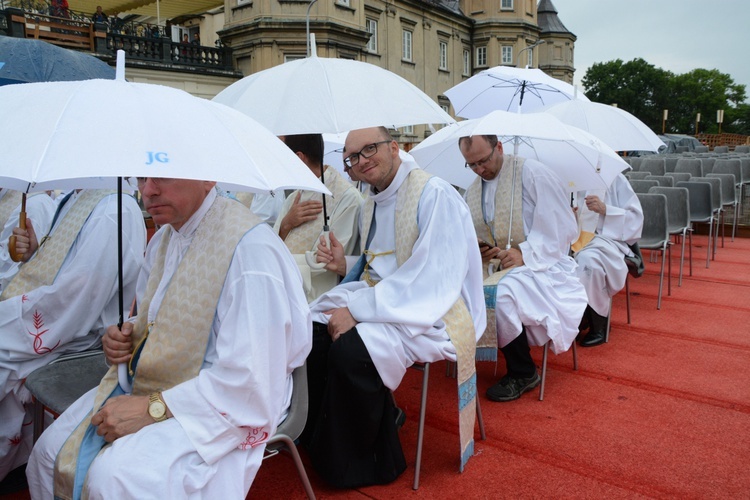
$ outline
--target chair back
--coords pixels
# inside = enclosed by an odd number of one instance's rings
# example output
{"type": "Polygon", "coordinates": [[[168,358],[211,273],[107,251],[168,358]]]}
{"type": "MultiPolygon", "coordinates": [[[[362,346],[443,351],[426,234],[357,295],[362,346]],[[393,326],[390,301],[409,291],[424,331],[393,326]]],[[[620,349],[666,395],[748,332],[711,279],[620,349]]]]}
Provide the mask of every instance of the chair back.
{"type": "Polygon", "coordinates": [[[742,168],[740,159],[718,159],[715,163],[711,172],[715,174],[732,174],[735,178],[735,186],[739,187],[743,182],[742,168]]]}
{"type": "Polygon", "coordinates": [[[635,156],[637,157],[630,157],[629,163],[633,171],[639,171],[640,169],[639,167],[643,160],[643,157],[639,157],[635,156]]]}
{"type": "Polygon", "coordinates": [[[673,185],[680,181],[686,181],[690,179],[691,178],[691,174],[686,172],[668,172],[664,175],[671,178],[672,176],[673,181],[673,185]]]}
{"type": "Polygon", "coordinates": [[[689,193],[690,219],[691,222],[706,222],[710,221],[713,215],[712,186],[708,182],[692,181],[681,181],[677,183],[676,187],[683,187],[687,189],[689,193]]]}
{"type": "Polygon", "coordinates": [[[708,151],[708,146],[696,146],[694,150],[694,153],[707,153],[708,151]]]}
{"type": "Polygon", "coordinates": [[[649,172],[653,175],[662,176],[666,173],[666,166],[664,157],[647,157],[642,161],[640,166],[639,171],[645,171],[649,172]]]}
{"type": "Polygon", "coordinates": [[[687,146],[676,146],[675,148],[675,152],[678,153],[684,153],[689,151],[689,147],[687,146]]]}
{"type": "Polygon", "coordinates": [[[713,152],[716,153],[728,153],[729,151],[729,147],[727,146],[715,146],[713,152]]]}
{"type": "Polygon", "coordinates": [[[712,177],[707,177],[699,177],[691,178],[691,181],[703,182],[707,182],[711,184],[712,188],[712,208],[714,212],[720,211],[723,205],[722,203],[721,188],[721,182],[718,178],[712,177]]]}
{"type": "Polygon", "coordinates": [[[658,181],[654,180],[642,179],[630,179],[629,181],[635,193],[648,193],[649,188],[659,185],[658,181]]]}
{"type": "Polygon", "coordinates": [[[665,175],[663,176],[659,176],[649,175],[645,180],[656,180],[659,184],[659,186],[669,187],[673,187],[674,183],[674,179],[670,176],[665,175]]]}
{"type": "Polygon", "coordinates": [[[625,177],[629,179],[645,179],[651,175],[649,172],[633,171],[629,171],[624,173],[625,177]]]}
{"type": "Polygon", "coordinates": [[[690,227],[690,217],[689,194],[687,188],[681,187],[663,187],[659,186],[650,188],[649,194],[662,194],[666,196],[667,200],[668,224],[668,230],[669,234],[682,234],[690,227]]]}
{"type": "Polygon", "coordinates": [[[717,178],[720,180],[721,196],[721,202],[723,206],[730,205],[734,205],[736,202],[736,189],[735,178],[733,174],[721,173],[711,173],[706,176],[710,178],[717,178]]]}
{"type": "Polygon", "coordinates": [[[674,172],[679,173],[687,173],[694,177],[699,177],[703,175],[702,164],[702,159],[686,158],[679,158],[675,166],[674,172]]]}
{"type": "Polygon", "coordinates": [[[739,145],[741,146],[736,146],[734,152],[737,153],[750,153],[750,146],[746,145],[739,145]]]}
{"type": "Polygon", "coordinates": [[[665,158],[665,166],[666,172],[674,172],[677,161],[681,158],[678,156],[670,156],[665,158]]]}
{"type": "Polygon", "coordinates": [[[667,205],[667,199],[664,194],[646,193],[637,193],[643,212],[643,228],[639,246],[646,249],[664,249],[669,241],[667,205]]]}
{"type": "Polygon", "coordinates": [[[741,168],[742,180],[743,184],[746,184],[750,183],[750,157],[740,159],[741,164],[741,168]]]}
{"type": "MultiPolygon", "coordinates": [[[[305,426],[307,418],[309,404],[308,397],[308,387],[306,363],[301,366],[294,369],[292,376],[293,380],[293,391],[288,414],[285,420],[279,424],[276,431],[276,435],[282,434],[288,436],[293,441],[299,438],[305,426]]],[[[276,441],[275,436],[268,441],[268,444],[274,444],[276,441]]]]}

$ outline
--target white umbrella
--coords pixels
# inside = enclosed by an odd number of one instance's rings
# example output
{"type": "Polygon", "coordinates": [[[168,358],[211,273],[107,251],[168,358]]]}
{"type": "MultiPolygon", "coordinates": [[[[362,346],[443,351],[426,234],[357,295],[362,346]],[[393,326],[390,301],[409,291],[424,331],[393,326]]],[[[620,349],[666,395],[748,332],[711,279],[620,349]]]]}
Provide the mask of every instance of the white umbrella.
{"type": "Polygon", "coordinates": [[[313,46],[313,56],[285,63],[248,76],[231,85],[214,97],[214,101],[228,105],[252,117],[277,135],[317,133],[338,133],[375,126],[398,128],[406,125],[451,123],[456,121],[438,106],[434,100],[408,81],[392,72],[368,63],[351,60],[317,57],[313,46]]]}
{"type": "Polygon", "coordinates": [[[496,135],[503,143],[506,153],[517,151],[518,156],[538,160],[552,169],[559,178],[564,188],[569,191],[592,189],[606,189],[618,174],[629,167],[617,154],[595,137],[582,130],[564,124],[554,117],[544,113],[519,114],[502,111],[495,111],[482,118],[463,121],[447,126],[433,134],[410,151],[422,168],[465,190],[476,178],[476,174],[465,166],[465,161],[458,147],[458,138],[476,135],[496,135]]]}
{"type": "Polygon", "coordinates": [[[577,99],[559,103],[545,108],[543,111],[557,117],[563,122],[586,131],[597,137],[615,151],[647,151],[658,152],[667,147],[664,143],[652,130],[636,117],[626,111],[616,107],[599,103],[577,99]]]}
{"type": "Polygon", "coordinates": [[[449,98],[457,116],[465,118],[479,118],[494,110],[515,111],[533,111],[548,105],[573,99],[589,100],[582,94],[577,92],[574,86],[550,76],[538,69],[528,68],[518,68],[507,66],[497,66],[483,71],[445,91],[445,95],[449,98]]]}

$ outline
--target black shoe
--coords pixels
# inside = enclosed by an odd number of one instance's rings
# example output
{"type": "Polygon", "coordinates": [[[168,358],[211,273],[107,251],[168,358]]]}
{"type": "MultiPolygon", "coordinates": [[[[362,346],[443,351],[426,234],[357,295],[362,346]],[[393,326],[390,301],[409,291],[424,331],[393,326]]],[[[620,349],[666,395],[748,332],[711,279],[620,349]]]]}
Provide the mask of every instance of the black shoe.
{"type": "Polygon", "coordinates": [[[514,400],[520,398],[522,394],[534,388],[541,382],[541,378],[536,371],[533,376],[526,378],[514,378],[506,375],[499,382],[487,389],[486,394],[491,401],[500,402],[505,402],[514,400]]]}
{"type": "Polygon", "coordinates": [[[581,347],[591,347],[599,345],[604,343],[606,338],[605,332],[598,330],[591,330],[580,342],[581,347]]]}

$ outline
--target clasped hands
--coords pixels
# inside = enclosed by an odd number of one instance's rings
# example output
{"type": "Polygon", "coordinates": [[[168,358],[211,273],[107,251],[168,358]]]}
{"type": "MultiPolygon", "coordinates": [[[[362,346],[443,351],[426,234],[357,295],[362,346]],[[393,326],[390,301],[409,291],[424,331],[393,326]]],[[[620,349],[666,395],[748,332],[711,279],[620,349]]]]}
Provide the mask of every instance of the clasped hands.
{"type": "Polygon", "coordinates": [[[495,246],[480,246],[480,250],[483,263],[486,263],[493,259],[499,259],[501,264],[501,269],[517,266],[522,266],[524,263],[522,254],[517,248],[512,248],[505,250],[495,246]]]}

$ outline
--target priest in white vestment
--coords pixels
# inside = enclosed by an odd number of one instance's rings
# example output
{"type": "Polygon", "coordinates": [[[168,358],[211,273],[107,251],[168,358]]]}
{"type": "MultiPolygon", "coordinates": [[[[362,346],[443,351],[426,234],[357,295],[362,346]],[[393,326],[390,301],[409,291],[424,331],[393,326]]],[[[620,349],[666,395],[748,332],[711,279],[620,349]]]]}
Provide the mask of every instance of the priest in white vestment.
{"type": "Polygon", "coordinates": [[[261,464],[265,445],[287,413],[292,396],[292,371],[303,364],[311,346],[310,312],[302,290],[300,275],[290,254],[270,227],[237,201],[217,195],[213,182],[139,177],[139,186],[146,208],[160,227],[149,243],[137,290],[139,316],[128,320],[121,329],[110,325],[103,340],[105,354],[111,363],[131,362],[133,377],[127,383],[120,379],[114,365],[99,386],[77,400],[39,439],[26,469],[32,498],[77,497],[83,492],[94,498],[173,498],[244,499],[261,464]],[[86,474],[84,452],[94,449],[86,474]],[[132,393],[124,393],[123,385],[132,384],[132,393]]]}
{"type": "Polygon", "coordinates": [[[274,226],[274,228],[294,256],[301,271],[308,301],[312,301],[338,284],[340,278],[335,272],[309,265],[304,252],[314,251],[325,224],[334,233],[344,249],[346,255],[352,255],[358,242],[358,220],[363,198],[357,189],[334,168],[323,164],[324,144],[322,134],[299,134],[280,137],[287,145],[310,169],[316,177],[324,179],[324,183],[332,193],[332,197],[310,191],[295,190],[286,199],[274,226]],[[325,196],[327,221],[324,221],[322,199],[325,196]]]}
{"type": "Polygon", "coordinates": [[[579,344],[585,347],[600,345],[605,341],[610,309],[610,298],[619,292],[625,285],[628,270],[625,260],[625,256],[634,256],[630,246],[640,239],[643,226],[643,213],[638,197],[624,176],[619,174],[607,190],[583,192],[577,192],[577,213],[581,230],[579,240],[586,245],[579,249],[574,244],[574,257],[578,264],[577,275],[585,287],[588,298],[588,305],[584,322],[588,321],[588,331],[579,344]],[[592,224],[588,229],[583,223],[588,221],[592,224]]]}
{"type": "Polygon", "coordinates": [[[528,345],[543,345],[550,341],[554,353],[566,351],[575,339],[586,304],[586,293],[575,274],[576,262],[568,255],[571,242],[576,238],[576,222],[566,194],[558,177],[546,166],[536,161],[503,154],[503,146],[496,136],[461,137],[459,145],[467,166],[479,176],[465,193],[479,239],[485,266],[493,259],[499,259],[498,270],[513,268],[497,283],[495,313],[498,344],[506,360],[507,374],[486,391],[490,400],[500,402],[515,400],[541,382],[528,345]],[[508,242],[510,224],[514,241],[508,242]],[[502,215],[513,213],[512,217],[502,215]]]}
{"type": "Polygon", "coordinates": [[[360,216],[360,232],[364,254],[358,262],[354,257],[346,258],[334,232],[329,247],[321,241],[318,258],[339,274],[346,277],[345,281],[313,302],[313,351],[308,359],[310,410],[303,443],[308,446],[313,466],[326,482],[335,486],[349,488],[392,481],[407,467],[398,437],[391,391],[398,387],[408,367],[418,361],[457,360],[456,347],[449,336],[443,319],[457,302],[462,302],[468,310],[463,330],[471,335],[471,365],[477,337],[484,331],[486,319],[484,310],[480,256],[476,244],[476,236],[466,205],[453,187],[444,181],[424,173],[409,155],[400,155],[398,145],[384,127],[351,131],[347,136],[344,151],[345,165],[370,186],[369,199],[360,216]],[[420,177],[428,178],[422,190],[410,191],[420,177]],[[406,220],[401,215],[409,212],[409,206],[416,210],[416,217],[406,220]],[[413,226],[415,242],[411,245],[406,224],[413,226]]]}
{"type": "MultiPolygon", "coordinates": [[[[99,345],[106,326],[118,321],[117,195],[113,191],[84,190],[75,192],[58,203],[51,230],[47,236],[36,232],[37,227],[33,222],[25,232],[15,227],[14,232],[24,263],[0,295],[0,478],[25,463],[31,449],[31,396],[22,381],[34,370],[49,363],[64,353],[79,352],[99,345]]],[[[142,213],[132,196],[123,196],[123,301],[128,308],[134,297],[137,277],[143,260],[146,234],[142,213]]]]}
{"type": "MultiPolygon", "coordinates": [[[[22,263],[11,260],[9,248],[9,240],[13,233],[13,229],[19,225],[20,203],[20,193],[0,187],[0,229],[0,267],[0,293],[17,272],[22,263]]],[[[48,233],[56,207],[55,201],[44,192],[27,195],[26,210],[27,224],[32,225],[37,233],[44,235],[48,233]]]]}

